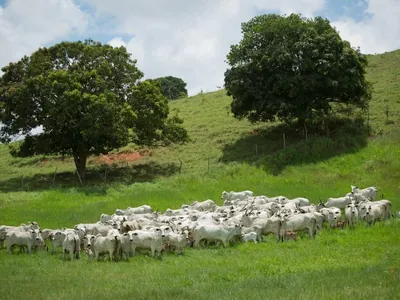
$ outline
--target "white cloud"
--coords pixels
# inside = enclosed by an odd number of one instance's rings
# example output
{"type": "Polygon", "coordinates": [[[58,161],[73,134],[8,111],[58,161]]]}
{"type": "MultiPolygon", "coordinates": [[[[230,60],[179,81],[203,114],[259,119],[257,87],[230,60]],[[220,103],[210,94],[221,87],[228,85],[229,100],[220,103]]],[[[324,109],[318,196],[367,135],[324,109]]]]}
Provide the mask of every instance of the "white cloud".
{"type": "Polygon", "coordinates": [[[113,17],[115,37],[109,43],[113,45],[120,45],[122,41],[118,36],[123,35],[135,35],[135,37],[124,42],[128,50],[138,62],[138,66],[145,74],[145,78],[152,78],[170,75],[180,77],[188,83],[189,94],[194,94],[203,89],[204,91],[215,90],[217,86],[223,85],[223,79],[226,68],[225,60],[231,44],[237,43],[241,37],[240,23],[247,21],[261,10],[273,11],[283,13],[300,12],[305,15],[310,16],[325,5],[323,0],[287,0],[275,1],[249,0],[245,1],[237,0],[205,0],[189,1],[185,0],[155,1],[140,1],[124,0],[118,1],[118,5],[107,0],[82,0],[95,9],[95,15],[102,18],[113,17]]]}
{"type": "Polygon", "coordinates": [[[6,66],[9,62],[18,60],[25,55],[29,55],[38,48],[54,41],[60,38],[64,38],[76,32],[80,33],[84,32],[88,23],[88,16],[83,12],[79,8],[72,0],[35,0],[34,3],[26,0],[13,0],[8,2],[5,6],[0,8],[0,42],[1,46],[0,53],[0,67],[6,66]]]}
{"type": "MultiPolygon", "coordinates": [[[[11,0],[5,7],[0,9],[0,65],[5,66],[8,62],[19,60],[24,54],[28,55],[40,46],[49,45],[62,39],[70,39],[79,34],[85,38],[107,36],[103,41],[115,46],[126,46],[133,58],[138,60],[138,66],[145,74],[145,78],[152,78],[170,75],[180,77],[188,83],[189,94],[194,94],[202,90],[207,91],[215,89],[223,84],[224,73],[227,67],[225,60],[231,44],[237,43],[241,37],[240,25],[257,14],[267,12],[286,13],[299,12],[306,16],[314,16],[326,6],[327,0],[199,0],[192,1],[184,0],[154,0],[150,1],[134,0],[35,0],[35,5],[27,5],[27,0],[11,0]],[[78,6],[78,2],[85,8],[85,12],[78,6]]],[[[357,0],[358,8],[367,7],[365,13],[370,15],[369,19],[358,22],[352,19],[340,19],[333,23],[340,32],[341,36],[351,42],[353,46],[361,46],[362,52],[371,53],[388,51],[400,48],[400,0],[357,0]]]]}
{"type": "Polygon", "coordinates": [[[370,15],[369,19],[357,22],[355,20],[347,18],[332,22],[332,25],[336,27],[342,38],[348,40],[355,47],[360,46],[362,53],[380,53],[388,51],[392,51],[400,48],[400,0],[368,0],[365,13],[370,15]]]}

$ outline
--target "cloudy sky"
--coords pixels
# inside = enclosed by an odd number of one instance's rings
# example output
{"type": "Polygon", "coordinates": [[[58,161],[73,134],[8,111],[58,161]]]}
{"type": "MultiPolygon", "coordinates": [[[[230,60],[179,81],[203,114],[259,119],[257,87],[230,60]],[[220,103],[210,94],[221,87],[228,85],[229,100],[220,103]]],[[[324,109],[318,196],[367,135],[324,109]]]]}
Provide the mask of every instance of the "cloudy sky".
{"type": "Polygon", "coordinates": [[[41,46],[49,46],[63,40],[81,40],[89,38],[115,46],[124,45],[138,62],[138,66],[145,74],[145,78],[152,78],[170,75],[180,77],[187,82],[190,96],[201,91],[212,91],[223,84],[223,74],[227,67],[224,61],[231,45],[237,43],[241,39],[240,24],[259,14],[270,13],[301,13],[306,16],[322,16],[328,18],[338,30],[343,38],[350,41],[353,47],[360,46],[363,53],[380,53],[400,48],[400,0],[214,0],[31,0],[0,0],[0,66],[6,65],[11,61],[18,61],[24,54],[28,55],[41,46]]]}

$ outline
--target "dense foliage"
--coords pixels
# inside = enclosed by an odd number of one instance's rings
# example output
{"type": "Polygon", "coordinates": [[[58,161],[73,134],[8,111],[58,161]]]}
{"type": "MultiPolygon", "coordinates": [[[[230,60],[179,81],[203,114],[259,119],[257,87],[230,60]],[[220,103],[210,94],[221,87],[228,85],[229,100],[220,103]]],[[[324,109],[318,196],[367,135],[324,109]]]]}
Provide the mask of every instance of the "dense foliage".
{"type": "Polygon", "coordinates": [[[156,82],[159,86],[163,95],[170,100],[175,100],[183,97],[187,97],[188,93],[186,87],[187,84],[180,78],[175,77],[171,76],[165,76],[167,77],[162,77],[154,79],[149,79],[148,81],[152,82],[156,82]]]}
{"type": "Polygon", "coordinates": [[[133,141],[141,144],[152,145],[168,134],[167,144],[171,142],[171,137],[177,137],[172,142],[187,142],[187,132],[179,126],[183,121],[176,117],[168,119],[169,110],[167,101],[154,83],[138,81],[144,75],[136,66],[136,61],[131,59],[129,54],[124,47],[117,48],[89,40],[83,42],[63,42],[48,48],[40,48],[30,56],[26,56],[16,63],[11,63],[2,69],[4,73],[0,82],[1,108],[0,120],[4,125],[0,131],[1,142],[9,143],[15,135],[22,134],[26,136],[21,146],[13,149],[13,156],[31,156],[37,154],[72,154],[78,171],[81,177],[85,176],[87,157],[91,154],[104,154],[116,148],[121,147],[133,141]],[[32,135],[31,130],[42,125],[43,132],[37,135],[32,135]],[[179,130],[176,135],[171,135],[170,131],[175,129],[179,130]]]}
{"type": "Polygon", "coordinates": [[[287,122],[297,119],[302,123],[316,116],[328,114],[332,108],[332,103],[343,103],[363,108],[367,107],[371,94],[370,84],[365,80],[365,69],[367,65],[367,58],[358,50],[353,49],[348,41],[343,41],[336,30],[331,26],[329,21],[320,17],[308,19],[296,14],[285,16],[270,14],[255,17],[242,25],[243,39],[236,45],[232,45],[227,57],[230,67],[225,73],[225,85],[228,95],[234,97],[230,108],[236,118],[247,118],[251,121],[273,121],[277,119],[287,122]]]}

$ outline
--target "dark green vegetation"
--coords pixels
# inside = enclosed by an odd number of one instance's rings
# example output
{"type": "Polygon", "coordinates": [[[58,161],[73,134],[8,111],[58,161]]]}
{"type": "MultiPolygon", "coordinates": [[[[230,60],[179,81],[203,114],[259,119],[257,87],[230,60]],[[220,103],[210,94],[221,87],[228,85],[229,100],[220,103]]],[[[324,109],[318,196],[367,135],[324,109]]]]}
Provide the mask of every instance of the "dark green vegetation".
{"type": "MultiPolygon", "coordinates": [[[[366,75],[374,89],[369,106],[369,132],[366,124],[358,120],[359,112],[354,113],[346,106],[322,123],[309,124],[307,139],[293,127],[285,127],[279,123],[263,124],[234,119],[230,111],[231,98],[222,91],[170,102],[170,111],[182,117],[192,141],[185,145],[176,145],[154,149],[148,148],[145,157],[134,163],[116,163],[110,166],[98,164],[96,157],[89,157],[86,187],[80,187],[70,158],[51,157],[12,158],[6,145],[0,145],[0,224],[14,225],[35,220],[44,228],[70,227],[77,223],[97,221],[101,213],[112,213],[118,208],[148,204],[157,209],[176,208],[196,200],[215,199],[218,203],[222,191],[250,189],[256,194],[308,197],[313,203],[350,192],[350,183],[362,187],[376,185],[384,198],[392,200],[394,212],[400,209],[400,83],[400,51],[367,57],[369,64],[366,75]],[[182,162],[182,169],[179,175],[179,158],[182,162]],[[57,175],[53,184],[53,174],[57,167],[57,175]],[[283,132],[286,144],[283,149],[283,132]]],[[[1,298],[24,299],[28,294],[37,299],[97,298],[126,297],[138,299],[258,299],[267,297],[273,299],[398,299],[400,287],[400,220],[392,220],[367,227],[362,223],[354,230],[324,230],[312,241],[305,234],[299,241],[276,244],[270,237],[262,245],[244,244],[218,249],[186,249],[184,256],[166,255],[161,262],[141,255],[130,259],[129,263],[98,262],[90,264],[83,254],[80,261],[62,261],[60,253],[53,255],[46,253],[8,255],[0,250],[0,267],[5,275],[0,277],[1,298]]],[[[129,145],[119,150],[125,152],[136,151],[138,146],[129,145]]]]}
{"type": "Polygon", "coordinates": [[[14,135],[23,134],[28,136],[10,153],[15,156],[26,157],[38,154],[57,154],[73,156],[76,169],[81,178],[85,178],[88,155],[105,154],[114,149],[122,147],[131,142],[141,145],[153,145],[160,141],[183,143],[187,141],[186,131],[181,127],[182,121],[177,115],[168,119],[169,109],[167,100],[156,85],[150,82],[139,82],[143,74],[136,66],[136,61],[131,59],[129,54],[124,47],[115,48],[90,40],[83,42],[63,42],[48,48],[41,48],[30,56],[26,56],[16,63],[11,63],[2,69],[4,73],[0,80],[0,120],[4,125],[0,130],[0,140],[9,143],[14,135]],[[41,125],[44,132],[34,136],[30,135],[30,131],[41,125]]]}
{"type": "Polygon", "coordinates": [[[330,24],[329,20],[319,17],[307,19],[295,14],[284,16],[273,14],[268,14],[255,17],[242,25],[243,37],[239,44],[231,46],[231,50],[227,56],[230,67],[225,73],[225,87],[233,99],[231,109],[236,118],[247,118],[251,121],[273,121],[278,120],[290,123],[297,119],[301,128],[307,122],[332,114],[334,104],[344,104],[360,108],[367,108],[371,95],[370,85],[365,79],[366,57],[357,50],[352,49],[350,43],[342,40],[339,34],[330,24]]]}
{"type": "Polygon", "coordinates": [[[165,76],[167,77],[162,77],[154,79],[149,79],[146,81],[155,82],[159,85],[163,95],[168,99],[171,100],[175,100],[181,98],[187,97],[188,93],[186,87],[187,84],[183,81],[183,79],[172,76],[165,76]]]}

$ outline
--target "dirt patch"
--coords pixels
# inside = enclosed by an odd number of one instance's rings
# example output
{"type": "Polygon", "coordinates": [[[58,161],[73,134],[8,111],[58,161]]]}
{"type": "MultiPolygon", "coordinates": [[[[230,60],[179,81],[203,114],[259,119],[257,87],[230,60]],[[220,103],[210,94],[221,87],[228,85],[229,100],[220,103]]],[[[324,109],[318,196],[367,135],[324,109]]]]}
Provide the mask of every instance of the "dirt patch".
{"type": "Polygon", "coordinates": [[[134,162],[142,158],[143,156],[148,155],[148,153],[144,151],[139,151],[141,152],[125,153],[112,154],[104,155],[100,155],[98,159],[99,164],[100,163],[104,163],[108,165],[110,165],[117,162],[134,162]]]}

